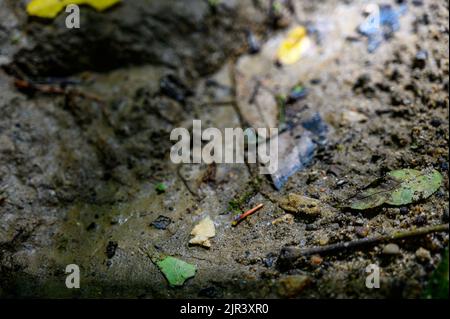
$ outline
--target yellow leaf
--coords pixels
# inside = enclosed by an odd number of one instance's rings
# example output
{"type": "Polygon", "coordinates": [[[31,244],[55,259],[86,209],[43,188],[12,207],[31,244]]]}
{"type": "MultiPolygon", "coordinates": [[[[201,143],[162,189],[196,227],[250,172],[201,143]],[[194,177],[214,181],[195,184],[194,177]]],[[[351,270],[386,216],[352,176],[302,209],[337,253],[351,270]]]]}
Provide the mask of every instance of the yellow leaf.
{"type": "Polygon", "coordinates": [[[65,4],[61,1],[49,0],[33,0],[27,5],[27,9],[26,9],[28,14],[34,16],[38,16],[46,18],[54,18],[62,9],[64,5],[65,4]]]}
{"type": "Polygon", "coordinates": [[[88,0],[84,2],[87,4],[88,4],[96,9],[96,10],[101,11],[105,10],[106,9],[119,2],[121,1],[119,0],[88,0]]]}
{"type": "Polygon", "coordinates": [[[194,227],[191,233],[194,237],[188,242],[191,244],[198,244],[208,248],[211,247],[211,242],[210,244],[209,238],[211,238],[215,236],[215,227],[213,222],[209,216],[205,218],[194,227]]]}
{"type": "Polygon", "coordinates": [[[278,50],[277,55],[277,59],[280,63],[285,64],[292,64],[298,61],[303,53],[309,48],[310,44],[310,40],[308,36],[305,28],[301,26],[297,26],[289,32],[286,38],[282,42],[278,50]]]}
{"type": "Polygon", "coordinates": [[[29,15],[34,16],[51,19],[56,17],[60,11],[64,9],[67,5],[74,4],[80,5],[85,4],[89,5],[93,7],[98,11],[102,11],[121,1],[122,0],[32,0],[27,6],[26,10],[29,15]]]}

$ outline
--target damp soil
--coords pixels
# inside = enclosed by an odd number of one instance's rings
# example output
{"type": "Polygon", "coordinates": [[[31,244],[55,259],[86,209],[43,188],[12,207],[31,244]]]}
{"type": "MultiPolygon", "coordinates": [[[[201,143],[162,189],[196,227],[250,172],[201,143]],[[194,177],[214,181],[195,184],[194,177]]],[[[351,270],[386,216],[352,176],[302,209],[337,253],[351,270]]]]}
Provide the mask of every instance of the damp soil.
{"type": "Polygon", "coordinates": [[[448,245],[448,233],[441,232],[395,242],[400,249],[394,256],[383,253],[383,244],[305,258],[281,268],[277,261],[284,246],[312,247],[449,222],[448,160],[449,120],[448,75],[448,1],[407,1],[408,10],[400,19],[400,29],[373,53],[367,53],[367,39],[355,32],[366,4],[358,1],[294,1],[295,13],[285,7],[276,19],[269,14],[269,1],[222,1],[219,6],[203,0],[177,1],[127,1],[103,13],[82,7],[80,31],[64,28],[64,14],[50,22],[26,17],[24,1],[0,0],[0,241],[0,297],[171,298],[419,298],[441,260],[448,245]],[[314,47],[294,76],[287,65],[276,71],[277,92],[289,92],[293,75],[309,92],[287,115],[295,117],[297,108],[317,110],[330,128],[326,143],[319,148],[310,164],[290,177],[281,190],[276,190],[268,176],[262,175],[250,164],[173,164],[170,160],[170,132],[177,127],[192,128],[192,119],[201,119],[203,127],[242,127],[246,125],[236,94],[236,67],[247,62],[255,72],[266,67],[259,55],[268,54],[296,22],[315,27],[314,47]],[[375,179],[397,168],[425,169],[432,167],[445,177],[440,189],[427,199],[401,207],[383,207],[367,212],[356,212],[341,208],[339,204],[375,179]],[[181,259],[197,266],[196,275],[177,288],[171,287],[149,256],[155,251],[181,259]],[[280,202],[290,192],[316,199],[322,214],[311,219],[304,216],[287,216],[280,202]],[[207,215],[214,221],[216,232],[209,249],[188,244],[193,227],[207,215]],[[78,264],[81,271],[81,289],[66,289],[65,270],[67,264],[78,264]],[[366,266],[376,264],[382,268],[380,289],[366,288],[366,266]],[[261,203],[265,206],[235,227],[231,225],[236,209],[247,210],[261,203]],[[247,38],[251,31],[263,48],[252,55],[247,38]],[[17,85],[19,79],[38,84],[39,90],[17,85]],[[164,182],[165,192],[155,187],[164,182]]]}

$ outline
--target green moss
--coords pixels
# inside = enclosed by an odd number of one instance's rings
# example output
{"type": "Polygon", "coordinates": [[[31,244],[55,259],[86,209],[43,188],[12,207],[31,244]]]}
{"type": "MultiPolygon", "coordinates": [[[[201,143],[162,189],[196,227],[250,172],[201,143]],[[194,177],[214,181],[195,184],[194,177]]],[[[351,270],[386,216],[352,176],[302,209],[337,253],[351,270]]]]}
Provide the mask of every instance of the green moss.
{"type": "Polygon", "coordinates": [[[159,194],[163,193],[167,190],[167,186],[163,183],[158,183],[155,187],[156,192],[159,194]]]}
{"type": "Polygon", "coordinates": [[[228,209],[233,215],[237,215],[242,213],[243,211],[243,206],[259,191],[261,183],[261,179],[259,176],[249,182],[247,190],[241,195],[239,197],[238,195],[228,203],[228,209]]]}

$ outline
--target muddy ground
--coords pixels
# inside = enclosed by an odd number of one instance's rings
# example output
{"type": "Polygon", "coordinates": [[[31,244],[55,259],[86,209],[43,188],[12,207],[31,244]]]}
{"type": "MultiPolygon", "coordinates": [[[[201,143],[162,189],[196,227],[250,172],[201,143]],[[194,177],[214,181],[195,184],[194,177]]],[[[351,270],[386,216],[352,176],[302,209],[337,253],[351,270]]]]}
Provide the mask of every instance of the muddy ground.
{"type": "Polygon", "coordinates": [[[286,246],[312,247],[449,222],[448,160],[449,118],[448,79],[449,57],[448,1],[406,1],[408,10],[400,19],[400,30],[372,53],[367,52],[367,39],[355,31],[362,20],[366,1],[294,1],[295,13],[284,7],[276,20],[270,14],[268,1],[223,1],[219,6],[203,0],[177,1],[127,1],[101,14],[83,6],[79,31],[64,28],[64,13],[51,22],[27,17],[24,8],[26,1],[0,0],[0,233],[0,296],[8,297],[250,298],[416,298],[422,295],[448,244],[448,233],[440,232],[395,242],[400,250],[392,255],[383,254],[384,243],[303,259],[283,267],[277,262],[281,249],[286,246]],[[171,129],[182,126],[190,129],[193,119],[201,119],[206,127],[246,127],[245,106],[236,96],[236,70],[252,73],[272,69],[266,62],[291,26],[299,23],[313,26],[317,32],[310,52],[294,66],[274,67],[269,73],[276,94],[289,92],[294,80],[303,83],[309,94],[286,114],[295,118],[297,108],[316,110],[330,127],[327,139],[308,166],[292,176],[280,191],[275,189],[269,177],[259,174],[251,165],[172,164],[169,157],[171,129]],[[441,188],[428,199],[401,207],[382,207],[366,213],[339,208],[339,203],[390,170],[404,168],[424,169],[432,167],[445,176],[441,188]],[[148,256],[157,251],[197,265],[197,274],[181,287],[172,288],[148,256]],[[319,200],[322,214],[314,219],[289,215],[279,206],[284,195],[295,193],[319,200]],[[210,216],[217,230],[209,248],[188,245],[192,228],[206,216],[210,216]],[[81,267],[81,289],[65,288],[65,266],[74,263],[81,267]],[[180,96],[163,94],[160,81],[170,74],[187,86],[180,96]],[[233,228],[230,204],[245,211],[262,202],[265,207],[233,228]],[[367,289],[365,268],[371,263],[381,266],[380,289],[367,289]],[[246,35],[250,29],[261,45],[261,52],[250,54],[246,35]],[[36,91],[18,84],[17,79],[40,84],[36,91]],[[171,222],[165,227],[156,227],[153,223],[161,215],[171,222]],[[162,194],[154,188],[160,182],[168,188],[162,194]],[[416,54],[427,51],[425,60],[416,54]]]}

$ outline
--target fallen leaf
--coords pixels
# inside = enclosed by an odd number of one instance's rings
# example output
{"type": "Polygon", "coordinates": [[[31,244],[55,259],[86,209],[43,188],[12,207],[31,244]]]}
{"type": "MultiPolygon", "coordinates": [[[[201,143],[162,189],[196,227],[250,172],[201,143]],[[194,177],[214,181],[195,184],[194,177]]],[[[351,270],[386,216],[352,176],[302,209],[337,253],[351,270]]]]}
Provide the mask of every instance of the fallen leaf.
{"type": "Polygon", "coordinates": [[[399,206],[427,198],[437,191],[441,185],[443,177],[437,170],[431,170],[427,172],[422,172],[410,169],[406,169],[404,170],[398,170],[390,172],[390,176],[402,182],[400,186],[392,192],[390,197],[386,202],[387,204],[399,206]]]}
{"type": "Polygon", "coordinates": [[[361,192],[349,200],[344,206],[357,210],[364,210],[377,207],[384,204],[399,206],[409,204],[427,198],[437,191],[441,185],[442,181],[442,175],[437,171],[433,169],[428,169],[421,171],[410,169],[402,169],[389,172],[386,176],[373,182],[361,192]]]}
{"type": "Polygon", "coordinates": [[[311,43],[310,39],[307,35],[307,31],[305,27],[297,26],[289,32],[287,36],[280,45],[277,54],[277,60],[282,64],[292,64],[298,61],[303,53],[310,47],[311,43]]]}
{"type": "Polygon", "coordinates": [[[80,5],[85,4],[89,5],[99,11],[102,11],[108,8],[121,1],[122,0],[33,0],[27,5],[26,10],[29,15],[44,18],[49,18],[51,19],[56,17],[60,11],[64,9],[68,5],[73,4],[80,5]]]}
{"type": "Polygon", "coordinates": [[[158,267],[164,275],[168,281],[171,286],[182,286],[186,280],[194,276],[197,270],[196,266],[185,262],[185,261],[169,256],[161,260],[156,263],[158,267]]]}
{"type": "Polygon", "coordinates": [[[201,245],[208,248],[211,247],[211,242],[210,244],[209,238],[211,238],[215,236],[215,227],[213,222],[209,216],[200,221],[196,226],[195,226],[191,232],[191,235],[195,236],[188,242],[191,244],[196,244],[201,245]]]}

